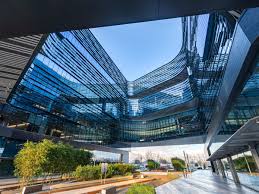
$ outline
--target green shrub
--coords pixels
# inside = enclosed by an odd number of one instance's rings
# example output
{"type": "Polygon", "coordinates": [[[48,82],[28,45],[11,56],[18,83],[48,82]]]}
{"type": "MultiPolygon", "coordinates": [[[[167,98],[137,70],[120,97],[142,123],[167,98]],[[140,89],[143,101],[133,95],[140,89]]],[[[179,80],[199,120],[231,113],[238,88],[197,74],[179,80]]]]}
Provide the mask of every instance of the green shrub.
{"type": "Polygon", "coordinates": [[[85,166],[78,166],[75,171],[74,173],[74,177],[78,179],[79,180],[91,180],[100,179],[101,177],[101,169],[100,165],[96,166],[92,166],[89,165],[85,166]]]}
{"type": "Polygon", "coordinates": [[[132,172],[128,172],[124,175],[127,176],[132,176],[134,174],[132,172]]]}
{"type": "Polygon", "coordinates": [[[114,175],[124,175],[129,172],[132,173],[134,170],[134,166],[129,164],[114,164],[110,165],[113,166],[114,170],[114,175]]]}
{"type": "Polygon", "coordinates": [[[113,164],[108,164],[108,170],[107,168],[106,178],[110,178],[115,175],[118,175],[118,173],[116,173],[116,170],[113,164]]]}
{"type": "Polygon", "coordinates": [[[185,166],[185,164],[184,160],[183,160],[179,158],[175,157],[176,158],[171,158],[171,161],[173,166],[176,171],[180,171],[184,170],[185,166]]]}
{"type": "Polygon", "coordinates": [[[155,194],[155,188],[153,186],[141,184],[135,184],[133,185],[128,189],[127,194],[155,194]]]}
{"type": "MultiPolygon", "coordinates": [[[[92,180],[101,178],[101,165],[93,166],[88,165],[86,166],[78,166],[75,171],[73,176],[79,180],[92,180]]],[[[134,166],[129,164],[110,164],[109,163],[108,168],[106,175],[106,178],[110,178],[114,176],[119,176],[117,175],[123,176],[131,174],[134,172],[134,166]]]]}
{"type": "Polygon", "coordinates": [[[160,166],[161,165],[157,162],[153,160],[148,160],[147,163],[147,167],[149,170],[158,169],[160,166]]]}
{"type": "Polygon", "coordinates": [[[15,157],[14,161],[15,169],[15,175],[22,178],[22,181],[27,183],[35,176],[41,176],[45,174],[59,173],[60,174],[70,173],[74,171],[78,165],[85,165],[89,164],[92,156],[92,153],[82,150],[73,148],[72,146],[61,143],[54,143],[49,140],[43,140],[42,142],[36,143],[30,142],[26,142],[23,147],[18,153],[15,157]]]}
{"type": "MultiPolygon", "coordinates": [[[[233,160],[234,164],[235,164],[236,170],[241,171],[246,171],[248,172],[249,170],[246,162],[245,157],[241,156],[243,157],[239,157],[233,160]]],[[[247,161],[252,172],[255,172],[256,170],[256,165],[252,156],[246,156],[247,161]]]]}

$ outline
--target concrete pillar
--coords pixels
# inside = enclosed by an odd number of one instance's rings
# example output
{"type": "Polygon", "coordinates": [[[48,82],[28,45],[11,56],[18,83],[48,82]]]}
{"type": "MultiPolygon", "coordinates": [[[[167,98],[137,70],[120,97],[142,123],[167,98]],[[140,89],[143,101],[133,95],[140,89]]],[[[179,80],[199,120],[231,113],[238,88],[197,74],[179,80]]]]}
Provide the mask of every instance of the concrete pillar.
{"type": "MultiPolygon", "coordinates": [[[[212,170],[212,172],[216,173],[215,166],[214,167],[214,162],[212,161],[210,161],[212,170]]],[[[207,152],[208,156],[211,156],[211,153],[209,147],[207,147],[207,152]]],[[[205,152],[206,152],[206,151],[205,150],[205,152]]]]}
{"type": "Polygon", "coordinates": [[[123,154],[120,154],[119,162],[123,163],[123,154]]]}
{"type": "Polygon", "coordinates": [[[224,171],[224,166],[221,160],[220,159],[217,161],[217,165],[221,174],[223,178],[226,178],[225,169],[224,171]]]}
{"type": "Polygon", "coordinates": [[[119,158],[120,162],[125,163],[129,163],[129,152],[124,152],[126,153],[121,153],[120,156],[120,160],[119,158]]]}
{"type": "Polygon", "coordinates": [[[240,184],[240,181],[235,168],[233,161],[230,155],[229,157],[228,155],[227,160],[229,164],[230,169],[233,179],[235,183],[240,184]]]}
{"type": "Polygon", "coordinates": [[[213,163],[214,167],[214,171],[218,176],[219,174],[218,166],[216,161],[211,162],[213,163]]]}
{"type": "Polygon", "coordinates": [[[248,146],[250,147],[250,150],[254,159],[256,164],[257,170],[259,170],[259,158],[258,153],[256,149],[256,147],[257,146],[253,145],[248,146]]]}

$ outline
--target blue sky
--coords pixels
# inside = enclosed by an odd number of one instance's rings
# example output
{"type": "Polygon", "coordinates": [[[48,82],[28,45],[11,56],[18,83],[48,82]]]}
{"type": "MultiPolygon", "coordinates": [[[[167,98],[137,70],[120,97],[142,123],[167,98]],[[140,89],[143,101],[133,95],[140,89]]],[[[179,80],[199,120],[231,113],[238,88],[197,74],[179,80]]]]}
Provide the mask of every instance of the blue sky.
{"type": "Polygon", "coordinates": [[[139,23],[113,26],[90,29],[92,32],[115,63],[130,82],[153,70],[168,62],[176,56],[180,50],[182,39],[182,26],[180,17],[179,18],[171,19],[139,23]]]}

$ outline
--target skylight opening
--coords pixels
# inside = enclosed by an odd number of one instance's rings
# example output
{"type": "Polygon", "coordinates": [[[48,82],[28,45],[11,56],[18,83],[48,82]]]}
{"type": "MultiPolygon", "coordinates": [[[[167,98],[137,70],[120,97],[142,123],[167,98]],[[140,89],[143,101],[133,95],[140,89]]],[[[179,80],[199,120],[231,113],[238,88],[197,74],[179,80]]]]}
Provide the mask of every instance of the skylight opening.
{"type": "Polygon", "coordinates": [[[174,18],[176,19],[171,19],[147,22],[138,23],[105,27],[91,29],[91,31],[121,71],[128,81],[132,81],[171,61],[176,56],[180,50],[182,45],[182,27],[181,18],[174,18]]]}

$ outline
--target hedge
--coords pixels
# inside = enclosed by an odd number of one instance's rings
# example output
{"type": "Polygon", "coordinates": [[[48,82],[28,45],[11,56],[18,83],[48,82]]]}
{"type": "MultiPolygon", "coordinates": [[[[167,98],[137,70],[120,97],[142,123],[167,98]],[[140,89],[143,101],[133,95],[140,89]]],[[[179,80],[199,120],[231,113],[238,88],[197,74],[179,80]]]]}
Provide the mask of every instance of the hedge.
{"type": "MultiPolygon", "coordinates": [[[[100,179],[101,177],[101,165],[94,166],[90,165],[85,165],[87,166],[78,166],[75,171],[74,173],[74,177],[79,180],[93,180],[100,179]]],[[[106,175],[106,178],[109,178],[118,175],[125,176],[123,175],[128,175],[134,172],[134,166],[129,164],[110,164],[109,163],[108,168],[106,175]]]]}
{"type": "Polygon", "coordinates": [[[148,160],[147,163],[147,167],[149,170],[158,169],[160,166],[161,165],[157,162],[153,160],[148,160]]]}
{"type": "Polygon", "coordinates": [[[128,190],[126,194],[155,194],[156,192],[155,193],[155,188],[153,186],[141,184],[135,184],[131,186],[128,190]]]}
{"type": "Polygon", "coordinates": [[[171,161],[173,166],[176,171],[180,171],[184,170],[185,166],[185,161],[179,158],[175,157],[176,158],[171,158],[171,161]]]}

